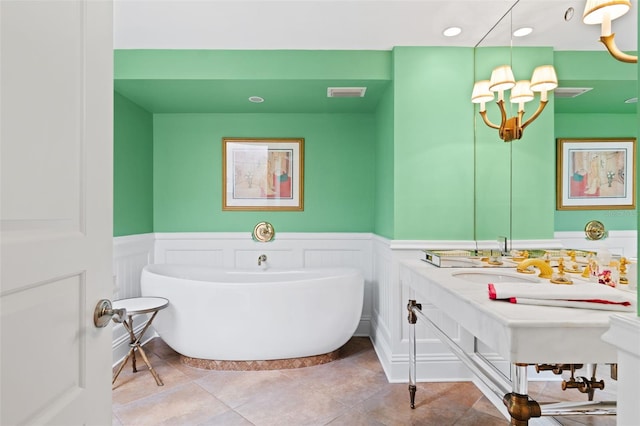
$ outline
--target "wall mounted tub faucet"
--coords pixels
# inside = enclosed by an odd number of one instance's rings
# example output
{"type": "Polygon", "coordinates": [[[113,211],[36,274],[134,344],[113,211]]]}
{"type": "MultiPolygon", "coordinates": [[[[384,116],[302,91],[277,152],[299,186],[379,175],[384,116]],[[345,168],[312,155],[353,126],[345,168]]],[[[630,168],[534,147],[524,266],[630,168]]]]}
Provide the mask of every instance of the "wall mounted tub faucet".
{"type": "Polygon", "coordinates": [[[262,262],[266,262],[267,260],[267,256],[264,254],[263,254],[258,257],[258,266],[261,266],[262,264],[262,262]]]}

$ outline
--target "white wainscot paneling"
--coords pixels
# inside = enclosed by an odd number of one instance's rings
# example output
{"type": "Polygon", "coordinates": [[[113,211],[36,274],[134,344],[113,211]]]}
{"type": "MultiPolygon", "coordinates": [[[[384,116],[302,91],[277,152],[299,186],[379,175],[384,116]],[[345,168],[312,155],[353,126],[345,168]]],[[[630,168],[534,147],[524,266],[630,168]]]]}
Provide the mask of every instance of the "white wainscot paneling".
{"type": "Polygon", "coordinates": [[[259,248],[255,249],[238,249],[234,251],[234,264],[243,269],[250,268],[262,268],[266,269],[271,267],[275,267],[285,269],[292,269],[300,267],[299,257],[300,255],[295,249],[284,247],[285,244],[279,244],[274,248],[267,250],[259,248]],[[263,255],[266,256],[266,261],[258,263],[258,259],[263,255]]]}
{"type": "MultiPolygon", "coordinates": [[[[132,297],[136,297],[141,295],[140,281],[141,272],[145,265],[153,263],[154,234],[143,234],[138,235],[115,237],[113,241],[113,263],[114,283],[113,300],[132,297]]],[[[114,364],[125,356],[129,348],[129,335],[121,324],[115,324],[113,328],[113,360],[114,364]]],[[[153,333],[148,333],[150,337],[153,333]]]]}
{"type": "Polygon", "coordinates": [[[637,230],[623,230],[617,231],[613,230],[608,232],[606,237],[600,240],[588,240],[583,231],[567,232],[555,232],[554,237],[561,242],[563,247],[568,248],[591,251],[596,252],[603,248],[607,248],[611,253],[631,258],[637,257],[637,230]]]}
{"type": "Polygon", "coordinates": [[[117,299],[140,296],[140,277],[142,269],[148,264],[153,263],[153,256],[154,238],[153,234],[142,234],[140,235],[126,236],[114,238],[113,249],[114,293],[112,298],[117,299]]]}
{"type": "MultiPolygon", "coordinates": [[[[407,383],[409,367],[408,358],[409,351],[407,311],[406,307],[409,299],[417,299],[423,306],[423,311],[429,313],[442,328],[464,347],[472,347],[472,336],[462,330],[454,320],[446,313],[441,312],[429,305],[428,294],[416,294],[410,285],[414,280],[409,271],[401,270],[399,266],[400,259],[423,257],[421,249],[428,247],[449,248],[454,249],[474,246],[475,242],[457,241],[392,241],[375,235],[373,239],[372,318],[371,336],[375,349],[389,381],[407,383]]],[[[417,347],[417,377],[419,381],[450,381],[470,379],[470,375],[463,365],[433,334],[426,325],[418,323],[416,327],[417,347]]]]}
{"type": "Polygon", "coordinates": [[[267,256],[266,267],[281,268],[291,268],[337,266],[350,266],[362,269],[366,279],[370,278],[371,252],[371,234],[335,233],[278,233],[272,242],[264,243],[253,241],[249,233],[160,233],[156,235],[155,255],[156,263],[196,264],[239,269],[258,268],[258,258],[263,254],[267,256]]]}

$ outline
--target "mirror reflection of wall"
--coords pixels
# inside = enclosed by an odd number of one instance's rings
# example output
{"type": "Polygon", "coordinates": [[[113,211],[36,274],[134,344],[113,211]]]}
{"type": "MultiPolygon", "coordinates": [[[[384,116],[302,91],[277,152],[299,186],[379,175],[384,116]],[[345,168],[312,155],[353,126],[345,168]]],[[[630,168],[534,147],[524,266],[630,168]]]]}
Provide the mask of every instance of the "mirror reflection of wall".
{"type": "MultiPolygon", "coordinates": [[[[493,241],[498,235],[506,235],[512,241],[539,239],[554,239],[554,232],[581,231],[589,220],[597,219],[606,223],[608,229],[635,230],[637,214],[619,215],[617,211],[556,211],[555,199],[556,181],[556,139],[566,137],[637,137],[636,104],[624,104],[625,99],[637,96],[637,65],[622,63],[611,58],[600,43],[594,43],[593,51],[555,50],[551,47],[529,45],[525,40],[512,37],[512,33],[530,14],[539,13],[531,1],[522,0],[514,3],[512,11],[504,16],[478,45],[475,51],[475,80],[489,79],[493,68],[505,64],[511,65],[516,79],[529,79],[534,68],[543,64],[553,64],[558,76],[559,86],[543,113],[526,129],[521,140],[505,143],[498,136],[498,131],[487,127],[475,108],[475,239],[493,241]],[[592,89],[575,98],[564,95],[570,89],[584,87],[592,89]]],[[[583,5],[581,1],[570,24],[574,32],[582,31],[585,26],[581,21],[583,5]]],[[[493,100],[486,105],[488,117],[495,123],[500,121],[498,109],[493,100]]],[[[525,105],[525,119],[535,111],[538,101],[537,95],[535,100],[525,105]]],[[[506,102],[507,106],[516,109],[510,103],[506,102]]]]}

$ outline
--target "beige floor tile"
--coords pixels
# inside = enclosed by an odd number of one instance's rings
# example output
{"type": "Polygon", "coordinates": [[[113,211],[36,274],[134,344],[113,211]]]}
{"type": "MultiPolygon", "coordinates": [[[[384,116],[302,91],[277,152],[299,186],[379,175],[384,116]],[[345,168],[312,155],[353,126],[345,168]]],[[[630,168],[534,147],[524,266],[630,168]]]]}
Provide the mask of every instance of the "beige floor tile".
{"type": "Polygon", "coordinates": [[[301,369],[283,371],[283,374],[310,389],[329,395],[347,406],[351,406],[364,400],[375,394],[382,388],[389,384],[383,372],[375,372],[366,368],[354,368],[354,364],[345,360],[340,360],[333,363],[320,366],[301,369]]]}
{"type": "Polygon", "coordinates": [[[456,426],[505,426],[509,424],[508,420],[489,415],[483,412],[479,412],[472,409],[468,411],[464,415],[453,424],[456,426]]]}
{"type": "Polygon", "coordinates": [[[270,370],[268,371],[252,371],[248,372],[238,371],[214,371],[210,374],[204,377],[197,379],[195,382],[229,406],[235,408],[244,404],[251,399],[281,394],[294,385],[293,381],[277,370],[270,370]]]}
{"type": "Polygon", "coordinates": [[[477,400],[475,404],[471,407],[474,412],[480,413],[501,419],[501,420],[505,418],[501,414],[492,403],[490,400],[483,396],[477,400]]]}
{"type": "Polygon", "coordinates": [[[221,414],[211,418],[204,422],[199,424],[198,426],[253,426],[253,424],[239,414],[234,411],[228,411],[221,414]]]}
{"type": "Polygon", "coordinates": [[[113,412],[112,419],[112,426],[123,426],[123,424],[117,416],[113,412]]]}
{"type": "Polygon", "coordinates": [[[348,411],[343,404],[328,396],[313,390],[307,390],[300,386],[296,386],[281,391],[276,394],[258,396],[253,398],[234,410],[256,425],[262,426],[275,425],[279,426],[286,425],[324,425],[348,411]]]}
{"type": "Polygon", "coordinates": [[[384,374],[384,371],[376,354],[374,350],[370,349],[370,350],[355,354],[355,355],[346,360],[354,364],[358,367],[364,368],[372,371],[377,372],[384,374]]]}
{"type": "Polygon", "coordinates": [[[123,424],[140,426],[149,425],[197,425],[208,421],[230,410],[230,408],[203,389],[193,383],[187,383],[135,401],[113,410],[123,424]]]}
{"type": "Polygon", "coordinates": [[[181,362],[178,356],[168,360],[167,362],[175,368],[180,371],[191,379],[194,380],[204,377],[214,372],[210,370],[192,367],[181,362]]]}
{"type": "Polygon", "coordinates": [[[439,391],[445,388],[441,383],[432,383],[433,387],[425,384],[419,384],[416,396],[416,404],[415,409],[411,409],[409,403],[409,393],[405,384],[392,384],[383,391],[362,402],[360,411],[365,413],[369,417],[388,425],[410,425],[431,424],[436,425],[453,424],[469,407],[462,409],[452,406],[455,400],[451,401],[438,397],[439,391]]]}
{"type": "Polygon", "coordinates": [[[158,357],[164,360],[168,360],[178,358],[179,355],[161,339],[156,338],[148,342],[144,345],[145,350],[149,351],[158,357]]]}
{"type": "Polygon", "coordinates": [[[369,417],[364,413],[350,411],[342,415],[331,421],[328,425],[333,426],[385,426],[385,424],[374,419],[369,417]]]}
{"type": "MultiPolygon", "coordinates": [[[[419,383],[416,395],[416,409],[410,409],[408,384],[389,384],[368,338],[352,338],[341,352],[341,359],[327,364],[297,369],[262,371],[219,371],[198,369],[181,364],[178,355],[160,339],[155,339],[144,345],[150,361],[166,385],[158,387],[144,364],[139,362],[139,373],[132,373],[130,364],[123,370],[113,390],[113,426],[173,425],[178,426],[215,425],[230,426],[342,426],[388,426],[427,425],[483,426],[504,425],[509,423],[472,383],[419,383]]],[[[533,398],[541,402],[554,402],[558,400],[586,400],[587,396],[575,390],[562,391],[560,381],[552,382],[529,382],[529,390],[533,398]]],[[[615,426],[615,416],[601,417],[558,417],[561,423],[568,426],[615,426]]],[[[605,391],[596,391],[595,400],[615,400],[615,383],[608,379],[608,369],[601,375],[606,383],[605,391]]]]}
{"type": "Polygon", "coordinates": [[[155,380],[145,365],[139,366],[137,373],[133,373],[129,365],[126,366],[117,379],[113,386],[112,401],[114,407],[130,403],[136,400],[152,395],[163,392],[173,387],[183,385],[190,382],[190,378],[168,363],[155,358],[154,362],[150,362],[164,384],[163,386],[158,386],[155,380]]]}

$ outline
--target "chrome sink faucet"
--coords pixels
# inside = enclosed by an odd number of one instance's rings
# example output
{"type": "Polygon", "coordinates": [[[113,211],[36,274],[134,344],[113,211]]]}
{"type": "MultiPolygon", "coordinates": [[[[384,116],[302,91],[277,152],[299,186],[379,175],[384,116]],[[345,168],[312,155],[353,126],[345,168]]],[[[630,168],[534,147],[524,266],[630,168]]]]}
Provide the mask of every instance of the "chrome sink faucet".
{"type": "Polygon", "coordinates": [[[263,254],[258,257],[258,266],[261,266],[262,264],[262,262],[266,262],[267,260],[267,256],[264,254],[263,254]]]}

